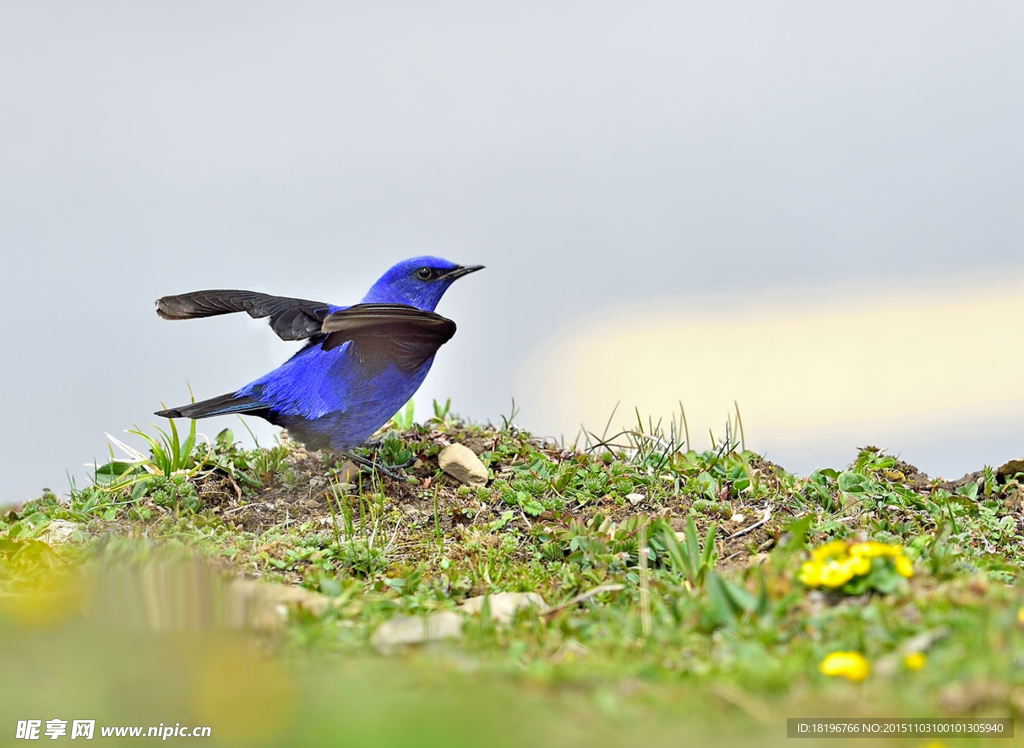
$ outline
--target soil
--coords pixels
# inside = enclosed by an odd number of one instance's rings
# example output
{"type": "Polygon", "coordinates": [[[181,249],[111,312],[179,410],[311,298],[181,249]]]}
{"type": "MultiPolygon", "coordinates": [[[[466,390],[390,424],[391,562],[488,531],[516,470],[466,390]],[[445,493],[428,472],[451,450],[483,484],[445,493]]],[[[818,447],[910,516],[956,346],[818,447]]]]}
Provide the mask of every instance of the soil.
{"type": "MultiPolygon", "coordinates": [[[[563,511],[547,511],[535,517],[492,498],[491,503],[481,502],[474,494],[459,496],[459,482],[440,472],[436,457],[423,453],[404,471],[409,480],[360,473],[349,463],[344,474],[351,481],[362,481],[365,493],[368,481],[378,481],[389,511],[397,509],[404,517],[400,523],[394,558],[413,561],[426,545],[422,539],[441,530],[446,537],[463,536],[469,529],[487,527],[511,510],[515,513],[506,525],[528,531],[536,524],[567,527],[573,519],[588,520],[598,513],[618,523],[636,515],[662,515],[676,531],[683,531],[692,501],[691,497],[671,493],[654,507],[642,500],[634,504],[607,496],[581,506],[571,501],[563,511]]],[[[298,526],[310,523],[327,531],[333,528],[343,505],[357,523],[362,508],[354,485],[340,497],[340,504],[328,500],[332,483],[338,483],[337,463],[327,455],[298,447],[288,456],[288,471],[272,476],[256,494],[246,494],[229,478],[218,473],[204,478],[197,486],[202,500],[228,523],[241,530],[259,534],[276,527],[298,526]]],[[[731,502],[731,516],[718,519],[717,547],[722,568],[743,568],[761,562],[795,516],[791,508],[770,502],[748,503],[742,496],[727,495],[720,497],[731,502]]],[[[967,483],[983,480],[984,472],[971,473],[956,481],[935,480],[905,462],[898,462],[887,476],[925,496],[941,488],[954,492],[967,483]]],[[[497,440],[468,434],[432,435],[440,445],[450,439],[461,442],[478,453],[494,449],[497,440]]],[[[577,454],[546,441],[530,438],[530,445],[555,463],[578,458],[577,454]]],[[[750,466],[759,473],[759,481],[778,484],[779,466],[755,456],[750,466]]],[[[1024,495],[1007,499],[1007,508],[1019,514],[1024,508],[1024,495]]],[[[513,462],[490,464],[496,476],[510,472],[513,462]]],[[[710,519],[698,518],[697,526],[702,535],[710,519]]]]}

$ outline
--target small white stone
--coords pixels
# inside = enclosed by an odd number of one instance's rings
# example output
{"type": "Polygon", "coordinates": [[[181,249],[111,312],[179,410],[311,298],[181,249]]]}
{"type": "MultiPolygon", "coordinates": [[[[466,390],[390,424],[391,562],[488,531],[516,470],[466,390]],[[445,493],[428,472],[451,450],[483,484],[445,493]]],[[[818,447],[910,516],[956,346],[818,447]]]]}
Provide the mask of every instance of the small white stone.
{"type": "Polygon", "coordinates": [[[70,541],[72,535],[80,526],[76,523],[59,519],[52,521],[36,539],[41,541],[51,546],[62,545],[70,541]]]}
{"type": "Polygon", "coordinates": [[[547,607],[543,598],[538,593],[521,593],[504,592],[483,596],[473,597],[465,600],[459,607],[462,612],[472,615],[476,615],[481,613],[486,598],[488,605],[490,618],[501,623],[508,623],[520,609],[532,607],[540,610],[547,607]]]}
{"type": "Polygon", "coordinates": [[[332,599],[322,594],[295,586],[261,581],[236,579],[231,582],[227,617],[232,626],[245,626],[264,631],[273,631],[282,629],[287,621],[301,612],[317,617],[322,616],[333,604],[332,599]]]}
{"type": "Polygon", "coordinates": [[[745,519],[743,515],[739,513],[734,513],[729,520],[735,523],[742,523],[745,519]]]}
{"type": "Polygon", "coordinates": [[[463,617],[452,611],[439,611],[425,617],[417,616],[398,616],[383,623],[376,629],[371,637],[371,643],[380,653],[389,654],[407,646],[460,638],[462,634],[463,617]]]}
{"type": "Polygon", "coordinates": [[[440,468],[445,472],[461,482],[469,485],[482,486],[486,484],[488,479],[487,469],[476,454],[466,446],[459,444],[451,444],[443,449],[438,456],[440,468]]]}
{"type": "Polygon", "coordinates": [[[636,506],[643,502],[645,498],[642,494],[636,493],[630,493],[625,496],[625,498],[628,502],[634,506],[636,506]]]}

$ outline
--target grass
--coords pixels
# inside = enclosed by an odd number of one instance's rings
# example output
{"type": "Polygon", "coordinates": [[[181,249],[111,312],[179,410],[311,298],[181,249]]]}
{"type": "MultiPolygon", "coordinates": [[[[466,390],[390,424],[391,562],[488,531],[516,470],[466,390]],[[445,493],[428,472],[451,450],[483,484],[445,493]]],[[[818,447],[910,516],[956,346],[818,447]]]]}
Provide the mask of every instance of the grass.
{"type": "Polygon", "coordinates": [[[846,469],[823,468],[799,477],[745,449],[739,414],[706,452],[690,449],[684,412],[673,424],[644,423],[615,436],[584,434],[579,449],[534,438],[505,419],[499,428],[464,423],[451,413],[449,402],[418,426],[409,407],[395,420],[378,448],[386,464],[415,459],[405,482],[363,474],[286,441],[267,449],[241,450],[228,431],[209,441],[171,429],[148,438],[150,455],[131,453],[97,468],[95,484],[63,498],[48,493],[0,517],[0,650],[5,666],[4,711],[11,721],[93,709],[99,724],[209,723],[218,743],[313,744],[344,731],[352,744],[616,743],[689,739],[756,745],[785,741],[786,716],[1017,716],[1024,708],[1022,484],[988,467],[956,483],[938,482],[874,448],[862,449],[846,469]],[[388,620],[455,610],[464,599],[503,592],[538,592],[547,608],[520,610],[508,624],[468,616],[460,639],[407,649],[403,656],[383,657],[368,644],[374,631],[388,620]],[[815,550],[838,539],[831,558],[848,559],[846,549],[891,549],[860,563],[860,577],[810,587],[798,580],[815,550]],[[480,455],[492,478],[486,487],[461,486],[438,470],[437,454],[449,442],[464,443],[480,455]],[[307,595],[299,606],[281,597],[261,624],[253,600],[237,601],[234,578],[256,578],[307,595]],[[835,652],[857,653],[867,668],[823,673],[821,664],[835,652]],[[893,563],[898,552],[914,569],[909,579],[893,563]]]}

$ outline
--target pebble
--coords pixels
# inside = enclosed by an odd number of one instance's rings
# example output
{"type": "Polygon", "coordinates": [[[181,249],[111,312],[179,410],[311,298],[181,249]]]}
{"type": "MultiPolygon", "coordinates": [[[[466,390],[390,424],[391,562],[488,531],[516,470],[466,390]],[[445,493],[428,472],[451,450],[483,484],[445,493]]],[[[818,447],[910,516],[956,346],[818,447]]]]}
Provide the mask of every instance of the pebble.
{"type": "Polygon", "coordinates": [[[466,599],[459,607],[462,612],[472,615],[476,615],[481,613],[486,598],[488,604],[490,619],[502,623],[508,623],[518,611],[527,608],[533,608],[541,610],[547,607],[543,598],[537,593],[523,593],[504,592],[483,596],[479,596],[466,599]]]}
{"type": "Polygon", "coordinates": [[[440,467],[444,472],[465,484],[476,486],[482,486],[486,484],[488,479],[488,471],[476,454],[469,448],[461,444],[451,444],[441,451],[438,458],[440,467]]]}
{"type": "Polygon", "coordinates": [[[439,611],[427,616],[397,616],[381,624],[374,632],[370,639],[371,645],[383,654],[390,654],[409,646],[461,638],[464,618],[459,614],[452,611],[439,611]]]}
{"type": "Polygon", "coordinates": [[[79,529],[79,524],[72,522],[58,519],[52,521],[36,539],[41,541],[51,546],[62,545],[70,541],[71,537],[75,531],[79,529]]]}

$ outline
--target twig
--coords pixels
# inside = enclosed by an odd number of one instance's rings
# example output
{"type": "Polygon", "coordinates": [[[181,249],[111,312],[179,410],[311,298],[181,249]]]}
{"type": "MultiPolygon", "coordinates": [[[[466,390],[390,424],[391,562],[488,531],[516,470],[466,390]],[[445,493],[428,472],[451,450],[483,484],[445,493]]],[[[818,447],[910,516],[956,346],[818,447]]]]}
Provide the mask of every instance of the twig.
{"type": "Polygon", "coordinates": [[[770,504],[765,510],[764,517],[759,521],[745,528],[744,528],[729,536],[729,540],[743,535],[765,524],[771,520],[771,511],[772,507],[770,504]]]}
{"type": "Polygon", "coordinates": [[[566,601],[544,609],[537,614],[540,616],[550,616],[556,613],[604,592],[613,592],[625,589],[625,584],[607,584],[600,585],[588,591],[575,596],[566,601]]]}

